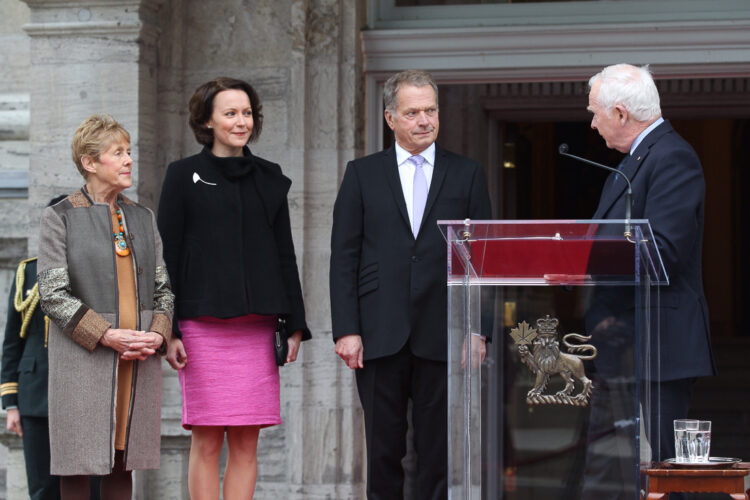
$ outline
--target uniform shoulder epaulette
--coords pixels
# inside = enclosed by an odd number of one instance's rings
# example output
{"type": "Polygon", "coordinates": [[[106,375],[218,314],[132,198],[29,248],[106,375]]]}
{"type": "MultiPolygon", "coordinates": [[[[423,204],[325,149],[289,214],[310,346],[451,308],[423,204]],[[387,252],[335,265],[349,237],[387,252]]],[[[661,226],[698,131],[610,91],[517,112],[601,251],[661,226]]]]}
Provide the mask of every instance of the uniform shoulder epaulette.
{"type": "Polygon", "coordinates": [[[24,297],[25,273],[26,264],[37,259],[36,256],[23,261],[19,264],[16,272],[15,281],[16,290],[13,299],[13,306],[17,312],[21,315],[22,321],[21,328],[19,334],[20,338],[25,338],[28,327],[31,321],[32,316],[39,302],[40,298],[38,288],[38,283],[35,283],[33,287],[29,292],[28,296],[24,297]]]}

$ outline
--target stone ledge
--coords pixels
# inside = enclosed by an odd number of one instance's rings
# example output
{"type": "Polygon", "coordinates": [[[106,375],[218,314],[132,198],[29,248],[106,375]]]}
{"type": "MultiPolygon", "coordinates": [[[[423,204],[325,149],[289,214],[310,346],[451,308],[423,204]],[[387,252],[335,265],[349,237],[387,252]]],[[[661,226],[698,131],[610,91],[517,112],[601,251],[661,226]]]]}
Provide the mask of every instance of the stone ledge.
{"type": "Polygon", "coordinates": [[[29,136],[30,114],[30,95],[27,93],[0,93],[0,141],[21,140],[28,140],[29,136]]]}
{"type": "Polygon", "coordinates": [[[10,170],[8,171],[0,171],[0,199],[7,198],[28,198],[29,175],[28,171],[18,170],[10,170]]]}

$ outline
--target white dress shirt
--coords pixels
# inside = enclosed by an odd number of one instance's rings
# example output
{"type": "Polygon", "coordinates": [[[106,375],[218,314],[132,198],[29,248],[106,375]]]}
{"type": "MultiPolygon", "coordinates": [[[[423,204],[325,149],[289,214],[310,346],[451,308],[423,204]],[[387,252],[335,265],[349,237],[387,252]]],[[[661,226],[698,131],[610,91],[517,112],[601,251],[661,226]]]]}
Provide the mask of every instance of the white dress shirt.
{"type": "MultiPolygon", "coordinates": [[[[396,142],[395,147],[396,157],[401,184],[405,200],[410,224],[413,226],[413,180],[415,169],[414,163],[406,160],[413,155],[404,149],[396,142]]],[[[434,169],[435,155],[435,144],[433,143],[426,149],[418,154],[424,158],[423,169],[426,179],[429,194],[429,190],[434,169]]]]}
{"type": "Polygon", "coordinates": [[[634,141],[630,148],[629,155],[632,155],[636,148],[649,133],[654,129],[664,122],[664,118],[660,117],[655,121],[648,127],[641,132],[634,141]]]}

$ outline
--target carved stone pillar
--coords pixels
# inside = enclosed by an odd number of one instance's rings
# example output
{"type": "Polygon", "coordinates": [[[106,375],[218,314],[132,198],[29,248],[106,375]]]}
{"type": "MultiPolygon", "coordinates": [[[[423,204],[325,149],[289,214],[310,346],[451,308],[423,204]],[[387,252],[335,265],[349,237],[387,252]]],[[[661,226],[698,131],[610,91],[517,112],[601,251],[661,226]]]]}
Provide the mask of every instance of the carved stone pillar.
{"type": "MultiPolygon", "coordinates": [[[[132,153],[134,158],[133,186],[124,193],[153,209],[160,190],[163,167],[157,163],[158,126],[157,85],[158,77],[157,48],[160,21],[159,10],[165,0],[123,0],[115,2],[103,2],[99,0],[24,0],[30,9],[30,22],[23,27],[31,40],[30,92],[31,114],[29,131],[30,143],[29,192],[30,220],[37,221],[41,210],[52,196],[76,191],[84,182],[71,159],[70,144],[74,132],[79,123],[94,113],[110,113],[130,132],[132,153]]],[[[189,436],[180,426],[181,413],[179,387],[175,373],[164,362],[162,467],[158,470],[138,472],[135,476],[135,497],[141,499],[154,498],[187,499],[187,463],[189,436]]],[[[38,243],[38,222],[29,228],[29,252],[35,253],[38,243]]],[[[8,478],[24,475],[22,458],[19,470],[11,450],[8,478]]]]}
{"type": "MultiPolygon", "coordinates": [[[[71,192],[84,184],[70,157],[70,142],[78,124],[93,113],[110,113],[131,133],[131,144],[135,162],[133,173],[134,186],[125,193],[136,199],[152,200],[154,186],[140,184],[143,171],[153,167],[155,152],[156,65],[157,15],[160,0],[140,0],[109,2],[86,0],[60,2],[53,0],[24,0],[30,8],[30,21],[24,28],[31,40],[30,97],[31,106],[29,198],[31,220],[38,220],[39,212],[50,198],[58,194],[71,192]]],[[[33,227],[29,236],[29,251],[35,252],[39,240],[33,227]]]]}

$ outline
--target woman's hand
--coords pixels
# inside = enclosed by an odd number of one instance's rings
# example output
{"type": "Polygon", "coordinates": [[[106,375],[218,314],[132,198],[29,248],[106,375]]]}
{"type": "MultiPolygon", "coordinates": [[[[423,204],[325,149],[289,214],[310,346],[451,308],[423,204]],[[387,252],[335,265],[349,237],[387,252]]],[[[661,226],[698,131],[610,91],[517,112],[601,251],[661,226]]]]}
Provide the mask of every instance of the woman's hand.
{"type": "Polygon", "coordinates": [[[296,330],[288,339],[288,353],[286,361],[287,363],[291,363],[296,361],[302,337],[302,330],[296,330]]]}
{"type": "Polygon", "coordinates": [[[136,359],[143,360],[157,352],[161,346],[164,340],[160,334],[153,332],[137,332],[139,335],[140,347],[133,346],[127,351],[121,354],[121,359],[126,360],[132,360],[136,359]]]}
{"type": "Polygon", "coordinates": [[[163,341],[163,337],[157,333],[124,329],[115,329],[109,328],[100,340],[101,344],[118,352],[122,360],[144,360],[149,356],[153,355],[160,346],[163,341]]]}
{"type": "Polygon", "coordinates": [[[7,409],[7,416],[6,429],[17,434],[18,436],[22,436],[23,432],[21,422],[20,413],[17,408],[7,409]]]}
{"type": "Polygon", "coordinates": [[[185,367],[187,362],[187,358],[183,343],[182,343],[181,339],[173,337],[168,343],[166,359],[172,368],[176,370],[179,370],[185,367]]]}

